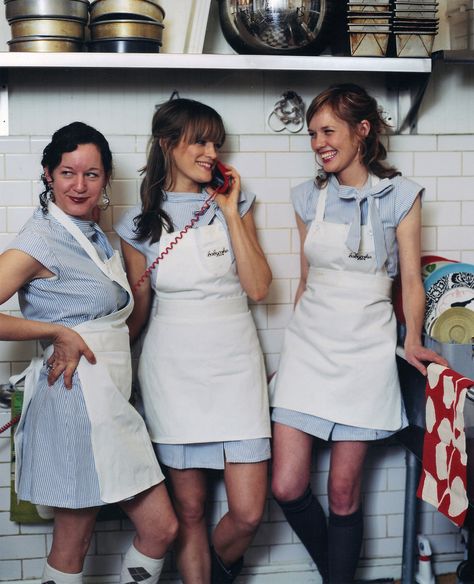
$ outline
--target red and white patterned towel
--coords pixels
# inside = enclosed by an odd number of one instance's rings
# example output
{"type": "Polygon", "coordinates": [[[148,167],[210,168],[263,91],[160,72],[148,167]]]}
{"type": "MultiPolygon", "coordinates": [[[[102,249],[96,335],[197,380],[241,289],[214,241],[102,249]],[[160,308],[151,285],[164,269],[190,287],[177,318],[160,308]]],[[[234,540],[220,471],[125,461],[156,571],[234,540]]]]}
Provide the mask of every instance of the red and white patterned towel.
{"type": "Polygon", "coordinates": [[[466,467],[467,461],[463,411],[467,389],[474,385],[474,381],[446,367],[433,363],[428,366],[426,390],[426,430],[423,451],[423,469],[417,492],[417,496],[435,507],[458,526],[463,525],[468,505],[468,499],[466,491],[466,467]]]}

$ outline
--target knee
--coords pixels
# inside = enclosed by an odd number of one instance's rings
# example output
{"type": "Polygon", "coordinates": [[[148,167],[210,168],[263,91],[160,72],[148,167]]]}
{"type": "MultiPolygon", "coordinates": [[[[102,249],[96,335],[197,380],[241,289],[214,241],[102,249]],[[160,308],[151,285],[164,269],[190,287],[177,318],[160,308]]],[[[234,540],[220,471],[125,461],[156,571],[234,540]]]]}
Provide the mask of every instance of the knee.
{"type": "Polygon", "coordinates": [[[190,526],[198,524],[205,520],[205,505],[200,501],[194,501],[180,501],[176,506],[176,511],[178,518],[179,523],[186,526],[190,526]]]}
{"type": "Polygon", "coordinates": [[[307,483],[303,484],[298,481],[292,480],[287,480],[274,476],[272,479],[271,487],[273,496],[278,503],[287,503],[295,500],[301,497],[305,492],[308,486],[307,483]]]}
{"type": "Polygon", "coordinates": [[[243,536],[250,536],[254,534],[258,528],[263,518],[263,509],[254,509],[242,509],[235,511],[229,511],[229,515],[231,516],[238,531],[243,536]]]}
{"type": "Polygon", "coordinates": [[[161,542],[164,547],[169,548],[176,538],[178,534],[178,530],[179,526],[177,518],[175,516],[167,522],[166,525],[162,525],[157,536],[161,542]]]}
{"type": "Polygon", "coordinates": [[[342,482],[335,483],[330,486],[329,493],[329,507],[332,512],[338,515],[348,515],[356,511],[360,507],[359,492],[357,486],[345,481],[340,481],[342,482]]]}

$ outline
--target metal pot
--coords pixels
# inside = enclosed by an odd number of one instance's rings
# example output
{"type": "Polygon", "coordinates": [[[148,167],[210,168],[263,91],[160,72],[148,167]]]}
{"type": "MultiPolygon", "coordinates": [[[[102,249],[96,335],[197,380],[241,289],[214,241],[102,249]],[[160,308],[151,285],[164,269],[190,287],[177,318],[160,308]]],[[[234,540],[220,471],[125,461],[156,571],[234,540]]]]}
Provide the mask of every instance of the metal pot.
{"type": "Polygon", "coordinates": [[[33,18],[64,18],[86,22],[88,18],[88,10],[89,4],[88,0],[5,0],[5,9],[6,17],[9,22],[20,19],[33,18]]]}
{"type": "Polygon", "coordinates": [[[82,40],[84,36],[84,24],[76,20],[60,19],[41,19],[18,20],[12,21],[11,26],[11,31],[12,39],[31,36],[56,37],[64,37],[72,39],[82,40]]]}
{"type": "Polygon", "coordinates": [[[10,52],[74,52],[81,51],[83,43],[75,39],[70,39],[62,37],[45,37],[32,36],[28,37],[23,37],[8,41],[9,48],[10,52]]]}
{"type": "Polygon", "coordinates": [[[133,53],[155,53],[159,52],[161,44],[160,42],[137,39],[105,39],[107,40],[93,41],[88,43],[89,51],[94,52],[133,53]]]}
{"type": "Polygon", "coordinates": [[[117,17],[134,18],[138,17],[162,23],[165,15],[164,10],[157,4],[150,0],[95,0],[90,7],[90,18],[91,22],[106,19],[117,19],[117,17]]]}
{"type": "Polygon", "coordinates": [[[326,47],[331,23],[331,14],[340,0],[279,0],[271,2],[267,0],[219,0],[219,13],[221,26],[225,37],[229,43],[237,52],[247,54],[318,54],[326,47]]]}
{"type": "Polygon", "coordinates": [[[163,25],[154,21],[134,20],[105,20],[96,22],[90,24],[91,36],[91,40],[99,40],[115,38],[131,38],[157,41],[161,42],[162,36],[163,25]]]}

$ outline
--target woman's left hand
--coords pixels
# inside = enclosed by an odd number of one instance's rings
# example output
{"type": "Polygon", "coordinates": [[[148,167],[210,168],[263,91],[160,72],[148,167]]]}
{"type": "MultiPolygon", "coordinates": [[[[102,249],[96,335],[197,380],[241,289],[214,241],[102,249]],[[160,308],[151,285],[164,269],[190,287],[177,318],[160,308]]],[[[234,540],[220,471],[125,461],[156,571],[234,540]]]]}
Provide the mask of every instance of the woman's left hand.
{"type": "Polygon", "coordinates": [[[429,349],[420,344],[415,344],[405,343],[405,357],[408,362],[417,369],[425,376],[427,375],[427,370],[425,364],[426,363],[434,362],[443,366],[448,366],[448,361],[432,350],[429,349]]]}
{"type": "MultiPolygon", "coordinates": [[[[216,194],[214,199],[222,211],[225,217],[237,211],[237,204],[240,196],[241,186],[241,180],[239,174],[234,167],[226,165],[227,169],[226,173],[231,179],[230,187],[227,193],[224,194],[220,193],[216,194]]],[[[213,192],[212,187],[208,187],[208,191],[210,194],[213,192]]]]}

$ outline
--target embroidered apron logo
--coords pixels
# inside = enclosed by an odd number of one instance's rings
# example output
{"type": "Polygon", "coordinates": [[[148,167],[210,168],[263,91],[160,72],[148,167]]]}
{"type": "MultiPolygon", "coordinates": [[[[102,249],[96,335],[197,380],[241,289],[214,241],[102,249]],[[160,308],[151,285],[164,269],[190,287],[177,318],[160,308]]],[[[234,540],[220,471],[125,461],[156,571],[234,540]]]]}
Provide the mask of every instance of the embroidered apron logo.
{"type": "Polygon", "coordinates": [[[352,252],[349,254],[349,258],[360,260],[365,260],[372,259],[373,256],[367,253],[363,255],[360,254],[356,252],[352,252]]]}
{"type": "Polygon", "coordinates": [[[222,249],[218,250],[215,249],[213,250],[208,251],[207,256],[208,257],[213,257],[211,256],[219,257],[223,256],[228,253],[229,253],[229,250],[227,248],[223,247],[222,249]]]}

